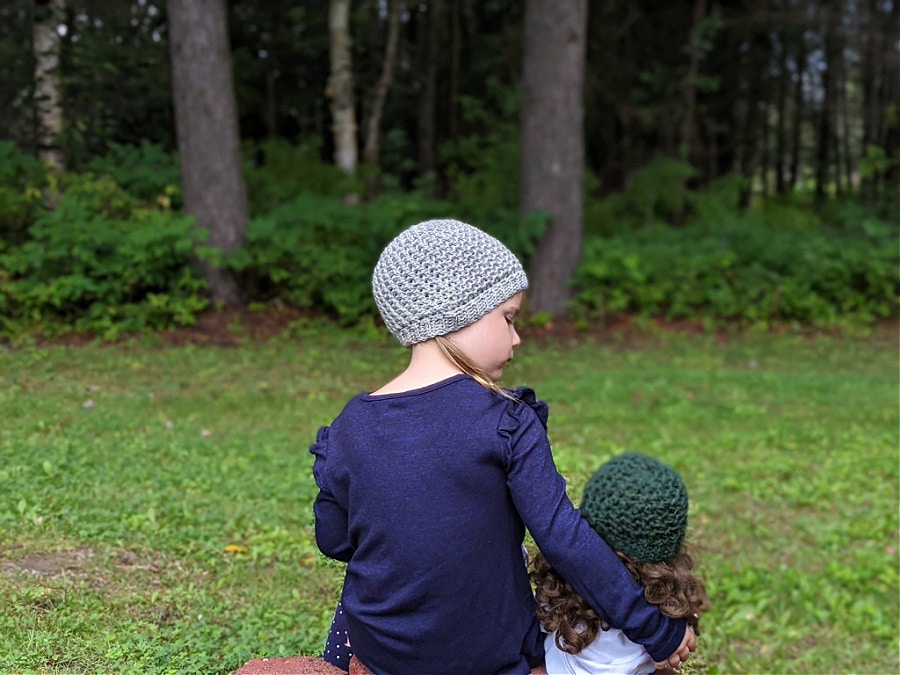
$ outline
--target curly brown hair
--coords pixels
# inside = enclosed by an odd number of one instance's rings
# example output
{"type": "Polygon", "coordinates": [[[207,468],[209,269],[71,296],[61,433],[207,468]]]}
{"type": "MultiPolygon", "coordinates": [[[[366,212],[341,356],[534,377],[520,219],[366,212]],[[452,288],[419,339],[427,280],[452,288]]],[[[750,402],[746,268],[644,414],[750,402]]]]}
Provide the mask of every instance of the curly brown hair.
{"type": "MultiPolygon", "coordinates": [[[[609,624],[587,604],[575,590],[561,577],[539,551],[534,558],[530,578],[535,585],[536,613],[547,632],[557,631],[556,642],[559,649],[570,654],[577,654],[594,641],[601,630],[609,630],[609,624]]],[[[618,551],[617,554],[631,574],[644,588],[644,595],[648,602],[659,605],[661,611],[671,618],[685,618],[699,636],[699,614],[709,610],[711,603],[703,583],[692,571],[694,562],[688,552],[682,551],[671,559],[654,563],[638,563],[618,551]]]]}

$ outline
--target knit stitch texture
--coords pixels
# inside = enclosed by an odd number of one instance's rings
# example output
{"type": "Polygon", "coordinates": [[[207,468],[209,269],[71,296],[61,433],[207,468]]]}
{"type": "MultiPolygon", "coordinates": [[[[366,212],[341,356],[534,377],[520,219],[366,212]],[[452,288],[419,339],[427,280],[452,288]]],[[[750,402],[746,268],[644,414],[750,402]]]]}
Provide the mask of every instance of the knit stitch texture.
{"type": "Polygon", "coordinates": [[[612,548],[639,562],[658,562],[672,558],[681,551],[687,529],[688,497],[686,488],[679,474],[660,461],[639,453],[626,453],[610,459],[591,477],[585,487],[581,509],[584,517],[612,548]]]}
{"type": "Polygon", "coordinates": [[[379,311],[388,329],[403,345],[407,346],[458,330],[476,321],[528,286],[526,273],[516,256],[496,238],[471,225],[456,220],[444,219],[421,222],[405,230],[389,243],[381,253],[372,278],[373,295],[379,311]]]}

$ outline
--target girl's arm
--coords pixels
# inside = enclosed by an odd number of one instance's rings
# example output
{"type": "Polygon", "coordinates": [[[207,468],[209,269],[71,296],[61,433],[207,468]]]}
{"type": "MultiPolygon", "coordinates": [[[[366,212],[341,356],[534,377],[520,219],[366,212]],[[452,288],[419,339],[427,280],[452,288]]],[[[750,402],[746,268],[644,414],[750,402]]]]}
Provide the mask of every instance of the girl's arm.
{"type": "Polygon", "coordinates": [[[348,513],[333,494],[327,460],[327,449],[328,427],[323,427],[318,432],[316,442],[310,447],[310,451],[315,457],[313,473],[319,492],[314,502],[315,528],[316,543],[324,555],[343,562],[348,562],[354,551],[349,539],[348,513]]]}
{"type": "Polygon", "coordinates": [[[545,428],[536,413],[526,403],[519,403],[513,415],[516,419],[515,429],[510,428],[507,481],[516,508],[541,551],[551,564],[599,614],[613,626],[622,630],[633,641],[643,645],[656,661],[663,661],[683,647],[686,625],[683,619],[671,619],[645,600],[642,587],[636,582],[612,550],[581,516],[566,494],[565,480],[556,469],[545,428]]]}

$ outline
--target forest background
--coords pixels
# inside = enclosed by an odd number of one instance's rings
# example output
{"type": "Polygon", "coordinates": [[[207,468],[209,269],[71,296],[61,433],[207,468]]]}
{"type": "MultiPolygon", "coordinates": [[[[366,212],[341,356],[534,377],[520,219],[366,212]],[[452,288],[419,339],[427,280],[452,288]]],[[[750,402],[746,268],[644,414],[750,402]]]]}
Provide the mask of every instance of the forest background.
{"type": "Polygon", "coordinates": [[[893,1],[637,2],[473,2],[469,0],[333,2],[197,2],[13,0],[0,7],[0,127],[0,292],[0,329],[8,336],[78,330],[106,336],[191,323],[210,306],[288,307],[334,318],[345,325],[377,323],[367,277],[379,249],[401,228],[427,217],[450,216],[476,223],[508,242],[529,265],[531,319],[542,324],[564,314],[580,325],[623,312],[672,319],[806,325],[866,324],[898,314],[898,226],[900,222],[900,11],[893,1]]]}

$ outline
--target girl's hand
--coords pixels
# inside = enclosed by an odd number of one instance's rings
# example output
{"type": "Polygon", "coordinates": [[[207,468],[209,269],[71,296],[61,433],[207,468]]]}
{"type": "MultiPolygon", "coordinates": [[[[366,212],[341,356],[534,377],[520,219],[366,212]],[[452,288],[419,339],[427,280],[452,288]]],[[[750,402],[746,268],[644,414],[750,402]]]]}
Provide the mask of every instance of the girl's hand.
{"type": "Polygon", "coordinates": [[[690,653],[696,651],[696,637],[692,627],[688,625],[685,629],[685,633],[682,641],[677,650],[664,661],[655,663],[657,671],[678,671],[682,663],[688,660],[690,653]]]}

